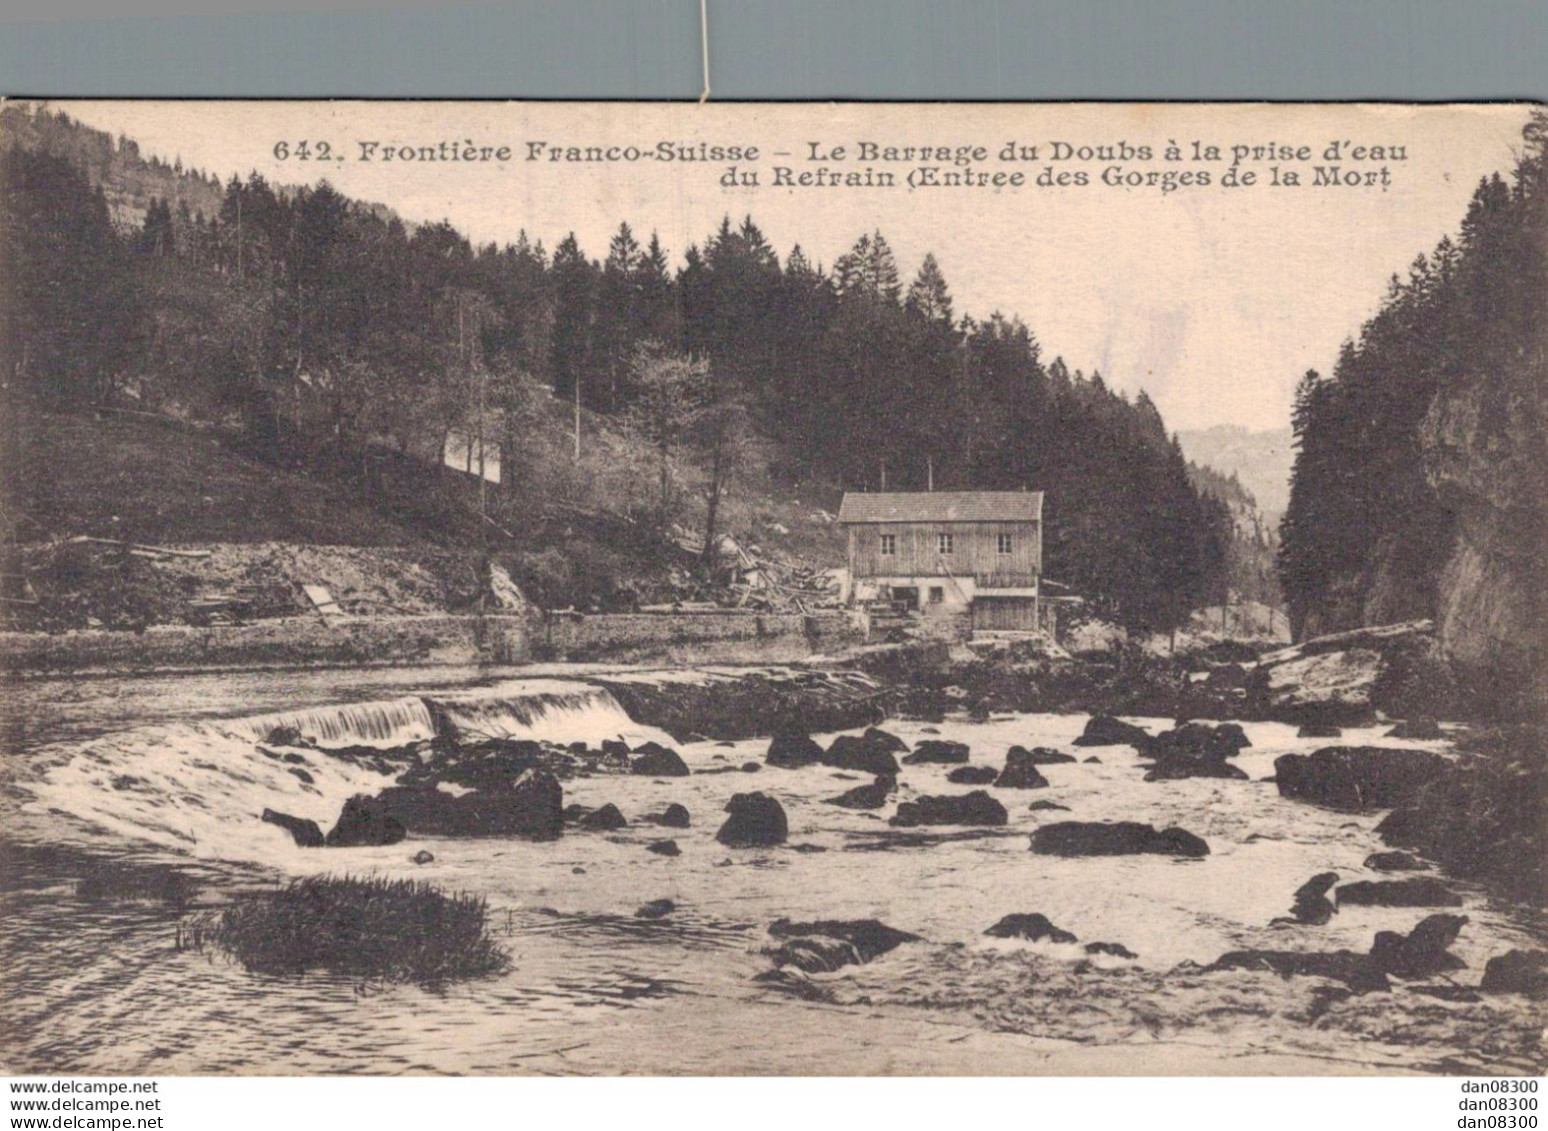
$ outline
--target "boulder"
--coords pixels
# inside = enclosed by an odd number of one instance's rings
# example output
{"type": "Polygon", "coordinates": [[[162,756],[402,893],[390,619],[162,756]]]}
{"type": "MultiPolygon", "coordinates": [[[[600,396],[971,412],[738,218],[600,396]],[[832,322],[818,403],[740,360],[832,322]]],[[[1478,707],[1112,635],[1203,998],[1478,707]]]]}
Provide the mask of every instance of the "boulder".
{"type": "Polygon", "coordinates": [[[1462,962],[1446,951],[1468,919],[1462,916],[1438,914],[1426,917],[1406,936],[1393,931],[1378,932],[1369,954],[1359,954],[1345,950],[1323,953],[1252,950],[1229,952],[1204,969],[1208,972],[1220,970],[1270,970],[1282,976],[1303,975],[1324,977],[1344,982],[1356,994],[1390,990],[1389,974],[1410,979],[1461,967],[1462,962]]]}
{"type": "Polygon", "coordinates": [[[1492,957],[1487,961],[1479,989],[1491,993],[1518,993],[1535,995],[1548,993],[1548,951],[1512,949],[1504,954],[1492,957]]]}
{"type": "MultiPolygon", "coordinates": [[[[497,787],[450,793],[429,784],[392,787],[380,793],[380,801],[405,828],[416,834],[447,836],[492,836],[547,840],[560,837],[566,817],[561,786],[556,776],[546,769],[529,769],[511,782],[503,782],[497,787]]],[[[584,821],[590,810],[570,810],[571,820],[584,821]]]]}
{"type": "Polygon", "coordinates": [[[1412,871],[1423,870],[1427,867],[1423,862],[1408,853],[1400,851],[1375,852],[1363,861],[1363,868],[1376,871],[1412,871]]]}
{"type": "Polygon", "coordinates": [[[646,743],[636,751],[636,756],[630,761],[629,772],[634,775],[656,777],[674,777],[689,776],[690,769],[676,751],[655,743],[646,743]]]}
{"type": "Polygon", "coordinates": [[[1074,742],[1075,746],[1137,745],[1149,739],[1148,733],[1141,727],[1123,722],[1109,715],[1097,715],[1089,719],[1083,733],[1074,742]]]}
{"type": "Polygon", "coordinates": [[[1008,821],[1008,813],[1000,802],[985,791],[978,790],[965,795],[923,796],[913,801],[900,803],[889,824],[896,827],[914,827],[926,825],[1004,826],[1008,821]]]}
{"type": "Polygon", "coordinates": [[[1211,777],[1247,780],[1247,774],[1227,761],[1250,743],[1238,724],[1223,724],[1216,726],[1200,723],[1188,722],[1147,740],[1137,746],[1142,756],[1152,759],[1154,764],[1144,777],[1146,781],[1173,780],[1194,777],[1211,777]]]}
{"type": "Polygon", "coordinates": [[[1362,906],[1397,907],[1453,907],[1462,905],[1462,898],[1439,880],[1427,877],[1402,880],[1363,881],[1340,885],[1335,894],[1339,906],[1346,904],[1362,906]]]}
{"type": "Polygon", "coordinates": [[[1453,876],[1482,881],[1505,898],[1536,907],[1548,906],[1548,788],[1548,728],[1540,724],[1476,729],[1457,738],[1458,759],[1380,822],[1375,831],[1392,847],[1415,850],[1453,876]]]}
{"type": "Polygon", "coordinates": [[[1039,800],[1034,802],[1029,806],[1029,810],[1034,811],[1069,811],[1069,807],[1047,800],[1039,800]]]}
{"type": "Polygon", "coordinates": [[[1415,797],[1422,787],[1446,771],[1447,760],[1430,751],[1365,747],[1325,747],[1308,756],[1289,754],[1278,757],[1274,763],[1277,788],[1281,796],[1348,811],[1398,806],[1415,797]]]}
{"type": "Polygon", "coordinates": [[[684,806],[678,803],[669,803],[661,813],[649,816],[645,820],[658,825],[670,828],[685,829],[690,827],[690,813],[684,806]]]}
{"type": "Polygon", "coordinates": [[[993,783],[998,787],[1023,789],[1046,788],[1049,784],[1037,768],[1036,752],[1027,750],[1019,746],[1013,746],[1007,752],[1005,766],[993,783]]]}
{"type": "Polygon", "coordinates": [[[1385,733],[1387,737],[1416,741],[1442,740],[1446,737],[1435,718],[1420,717],[1400,722],[1385,733]]]}
{"type": "Polygon", "coordinates": [[[1007,751],[1007,763],[1014,755],[1018,761],[1024,761],[1030,765],[1040,765],[1074,763],[1078,760],[1072,755],[1046,747],[1035,747],[1030,750],[1015,744],[1007,751]]]}
{"type": "Polygon", "coordinates": [[[425,865],[434,862],[435,858],[433,854],[427,850],[420,850],[411,857],[411,862],[417,865],[425,865]]]}
{"type": "Polygon", "coordinates": [[[1337,911],[1333,902],[1327,898],[1327,893],[1339,879],[1337,872],[1325,872],[1315,876],[1296,891],[1289,919],[1277,919],[1273,922],[1291,922],[1309,925],[1325,925],[1337,911]]]}
{"type": "Polygon", "coordinates": [[[805,734],[799,733],[775,734],[771,741],[765,759],[766,764],[772,767],[784,769],[797,769],[822,763],[824,754],[821,746],[805,734]]]}
{"type": "Polygon", "coordinates": [[[1337,738],[1342,737],[1342,727],[1326,723],[1308,723],[1300,726],[1297,732],[1297,738],[1337,738]]]}
{"type": "Polygon", "coordinates": [[[999,776],[999,772],[988,766],[969,766],[958,766],[947,774],[947,780],[953,784],[972,785],[989,785],[995,783],[999,776]]]}
{"type": "Polygon", "coordinates": [[[897,775],[900,768],[893,754],[893,747],[881,740],[862,736],[839,735],[823,755],[823,764],[837,768],[878,775],[897,775]]]}
{"type": "Polygon", "coordinates": [[[985,935],[998,938],[1017,938],[1036,942],[1046,938],[1055,943],[1073,943],[1077,941],[1076,935],[1054,926],[1047,917],[1040,913],[1019,913],[1007,915],[985,931],[985,935]]]}
{"type": "Polygon", "coordinates": [[[659,919],[668,916],[676,909],[675,904],[671,899],[659,898],[641,905],[634,913],[636,918],[649,919],[659,919]]]}
{"type": "Polygon", "coordinates": [[[735,847],[770,846],[784,843],[788,835],[788,824],[785,812],[778,801],[760,792],[734,794],[725,807],[730,815],[717,832],[716,840],[725,845],[735,847]]]}
{"type": "Polygon", "coordinates": [[[1249,693],[1256,701],[1256,712],[1266,717],[1295,724],[1365,725],[1374,719],[1373,693],[1384,668],[1381,653],[1371,648],[1351,647],[1346,650],[1336,650],[1307,654],[1294,648],[1264,656],[1253,673],[1249,693]]]}
{"type": "Polygon", "coordinates": [[[1468,920],[1465,915],[1435,914],[1426,917],[1406,935],[1390,931],[1378,932],[1370,953],[1371,961],[1384,972],[1405,978],[1421,978],[1445,971],[1462,968],[1465,964],[1447,950],[1468,920]]]}
{"type": "Polygon", "coordinates": [[[1086,822],[1066,821],[1043,826],[1031,835],[1031,850],[1043,854],[1066,856],[1101,856],[1143,854],[1155,854],[1200,859],[1209,854],[1209,847],[1203,839],[1178,827],[1171,827],[1161,830],[1136,822],[1086,822]]]}
{"type": "Polygon", "coordinates": [[[1102,942],[1093,942],[1085,945],[1085,952],[1092,955],[1103,954],[1131,960],[1137,959],[1138,955],[1120,943],[1102,942]]]}
{"type": "Polygon", "coordinates": [[[326,834],[325,843],[328,847],[353,847],[389,845],[401,842],[408,835],[404,824],[389,812],[380,799],[364,795],[356,795],[347,800],[335,826],[326,834]]]}
{"type": "Polygon", "coordinates": [[[791,964],[810,973],[827,972],[846,964],[864,964],[908,942],[919,941],[919,936],[890,927],[875,919],[794,922],[782,918],[769,926],[769,934],[788,943],[772,953],[777,965],[791,964]],[[815,965],[809,963],[822,954],[842,961],[825,961],[815,965]],[[792,947],[790,943],[802,943],[804,947],[792,947]]]}
{"type": "Polygon", "coordinates": [[[681,851],[674,840],[668,839],[655,841],[646,846],[646,850],[651,853],[663,856],[672,857],[681,856],[681,851]]]}
{"type": "Polygon", "coordinates": [[[894,734],[873,726],[865,730],[863,737],[883,745],[888,751],[900,753],[909,750],[908,744],[894,734]]]}
{"type": "Polygon", "coordinates": [[[918,743],[912,752],[904,756],[901,760],[904,765],[925,764],[963,764],[969,762],[970,750],[967,744],[948,740],[928,739],[918,743]]]}
{"type": "Polygon", "coordinates": [[[788,940],[767,952],[779,970],[790,966],[807,974],[832,973],[848,965],[859,965],[864,962],[855,946],[847,940],[822,936],[807,936],[788,940]]]}
{"type": "Polygon", "coordinates": [[[607,803],[583,816],[578,823],[583,828],[602,830],[613,830],[626,827],[628,823],[622,812],[613,803],[607,803]]]}
{"type": "Polygon", "coordinates": [[[616,739],[604,739],[600,744],[600,748],[603,754],[610,759],[627,761],[631,753],[631,749],[626,742],[616,739]]]}
{"type": "Polygon", "coordinates": [[[762,765],[755,761],[749,761],[743,763],[741,767],[742,772],[747,773],[752,773],[761,772],[762,765]]]}
{"type": "Polygon", "coordinates": [[[1199,777],[1246,781],[1250,776],[1238,767],[1222,759],[1204,758],[1193,758],[1184,756],[1168,758],[1152,763],[1142,779],[1148,782],[1179,780],[1199,777]]]}
{"type": "Polygon", "coordinates": [[[873,810],[883,807],[887,802],[890,795],[896,791],[897,781],[893,775],[879,775],[869,784],[855,787],[836,797],[826,799],[826,803],[850,809],[863,810],[873,810]]]}
{"type": "Polygon", "coordinates": [[[1082,760],[1084,764],[1102,764],[1101,760],[1098,756],[1092,755],[1082,760]]]}
{"type": "Polygon", "coordinates": [[[262,813],[261,820],[284,829],[290,833],[295,844],[303,848],[323,847],[327,840],[316,821],[297,817],[265,808],[262,813]]]}
{"type": "Polygon", "coordinates": [[[1322,977],[1342,982],[1356,994],[1390,991],[1391,984],[1384,972],[1372,962],[1368,955],[1345,950],[1330,952],[1307,952],[1260,950],[1229,951],[1201,970],[1205,973],[1238,970],[1257,970],[1271,972],[1286,978],[1296,975],[1322,977]]]}

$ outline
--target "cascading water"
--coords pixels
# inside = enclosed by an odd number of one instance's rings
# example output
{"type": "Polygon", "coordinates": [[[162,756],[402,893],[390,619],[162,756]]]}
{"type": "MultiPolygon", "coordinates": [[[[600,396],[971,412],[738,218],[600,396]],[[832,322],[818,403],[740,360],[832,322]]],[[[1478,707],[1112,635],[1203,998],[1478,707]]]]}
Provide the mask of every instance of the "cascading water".
{"type": "Polygon", "coordinates": [[[410,696],[394,700],[318,707],[304,710],[261,715],[238,721],[255,741],[266,741],[275,730],[297,731],[305,740],[324,746],[367,745],[394,747],[431,738],[437,733],[429,704],[422,696],[410,696]]]}
{"type": "Polygon", "coordinates": [[[435,697],[432,704],[442,732],[465,739],[492,737],[518,739],[540,739],[557,743],[584,742],[593,746],[605,739],[623,739],[633,746],[650,739],[667,745],[673,741],[665,732],[635,722],[609,691],[583,682],[563,683],[556,681],[516,681],[483,691],[435,697]]]}
{"type": "Polygon", "coordinates": [[[259,821],[266,807],[331,827],[348,796],[376,792],[391,784],[413,753],[390,753],[441,734],[464,740],[496,737],[596,744],[605,739],[672,741],[664,732],[635,723],[607,690],[577,681],[529,680],[464,692],[327,706],[234,719],[133,729],[78,746],[39,750],[34,773],[17,784],[34,797],[29,810],[73,816],[69,833],[88,845],[117,841],[147,842],[176,853],[230,861],[258,861],[285,869],[316,870],[318,858],[294,846],[288,833],[259,821]],[[377,747],[382,756],[361,756],[358,747],[377,747]],[[293,734],[308,746],[280,745],[293,734]]]}

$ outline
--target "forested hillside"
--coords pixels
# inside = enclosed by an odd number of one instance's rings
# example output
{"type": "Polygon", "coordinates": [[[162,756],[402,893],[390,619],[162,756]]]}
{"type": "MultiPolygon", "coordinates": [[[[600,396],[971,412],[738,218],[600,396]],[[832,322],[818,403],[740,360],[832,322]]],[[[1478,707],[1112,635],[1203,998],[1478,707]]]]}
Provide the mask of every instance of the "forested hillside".
{"type": "Polygon", "coordinates": [[[512,241],[475,247],[448,223],[409,226],[383,208],[346,199],[325,182],[299,188],[272,185],[256,174],[217,186],[208,175],[142,160],[128,139],[114,139],[44,110],[12,104],[3,110],[5,301],[8,390],[60,413],[112,403],[219,424],[242,450],[318,477],[366,482],[373,447],[436,463],[449,437],[482,434],[501,447],[502,484],[488,502],[497,525],[520,533],[540,502],[609,512],[639,530],[687,526],[709,536],[750,521],[756,499],[793,498],[830,510],[842,489],[1031,488],[1047,491],[1046,571],[1125,624],[1164,631],[1224,595],[1233,525],[1227,504],[1192,485],[1181,449],[1144,393],[1132,400],[1045,350],[1031,329],[1013,315],[960,312],[933,256],[906,273],[880,230],[857,234],[850,251],[824,266],[795,245],[782,256],[752,217],[724,219],[693,246],[677,250],[621,221],[599,259],[568,233],[538,235],[544,216],[512,217],[512,241]]]}
{"type": "Polygon", "coordinates": [[[1443,645],[1492,698],[1543,691],[1547,629],[1543,580],[1548,566],[1548,175],[1545,171],[1548,118],[1538,111],[1526,128],[1519,162],[1508,177],[1496,174],[1480,182],[1458,232],[1415,259],[1406,279],[1394,277],[1379,311],[1344,348],[1330,377],[1308,371],[1298,390],[1294,419],[1297,448],[1290,504],[1282,526],[1281,579],[1298,633],[1305,635],[1369,624],[1435,616],[1443,645]]]}

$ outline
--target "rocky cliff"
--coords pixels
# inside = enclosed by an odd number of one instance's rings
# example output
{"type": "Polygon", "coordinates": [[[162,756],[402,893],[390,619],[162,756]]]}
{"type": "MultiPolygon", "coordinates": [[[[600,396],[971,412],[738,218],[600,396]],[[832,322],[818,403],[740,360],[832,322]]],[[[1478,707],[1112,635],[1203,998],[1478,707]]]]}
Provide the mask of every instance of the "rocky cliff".
{"type": "Polygon", "coordinates": [[[1548,715],[1548,348],[1548,323],[1543,323],[1519,361],[1496,372],[1449,383],[1434,399],[1421,432],[1428,481],[1457,519],[1457,533],[1438,586],[1436,615],[1438,644],[1479,706],[1505,715],[1548,715]]]}

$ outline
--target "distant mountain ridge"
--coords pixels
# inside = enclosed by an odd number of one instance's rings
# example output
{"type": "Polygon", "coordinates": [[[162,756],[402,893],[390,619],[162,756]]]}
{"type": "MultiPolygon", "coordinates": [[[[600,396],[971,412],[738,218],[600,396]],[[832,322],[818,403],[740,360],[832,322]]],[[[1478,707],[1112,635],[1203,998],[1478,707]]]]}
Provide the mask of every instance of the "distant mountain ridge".
{"type": "Polygon", "coordinates": [[[1282,428],[1254,432],[1240,425],[1224,424],[1201,430],[1180,431],[1177,435],[1185,456],[1192,462],[1209,467],[1228,476],[1233,474],[1252,495],[1265,515],[1276,521],[1288,506],[1290,476],[1294,458],[1293,433],[1288,425],[1282,428]]]}

